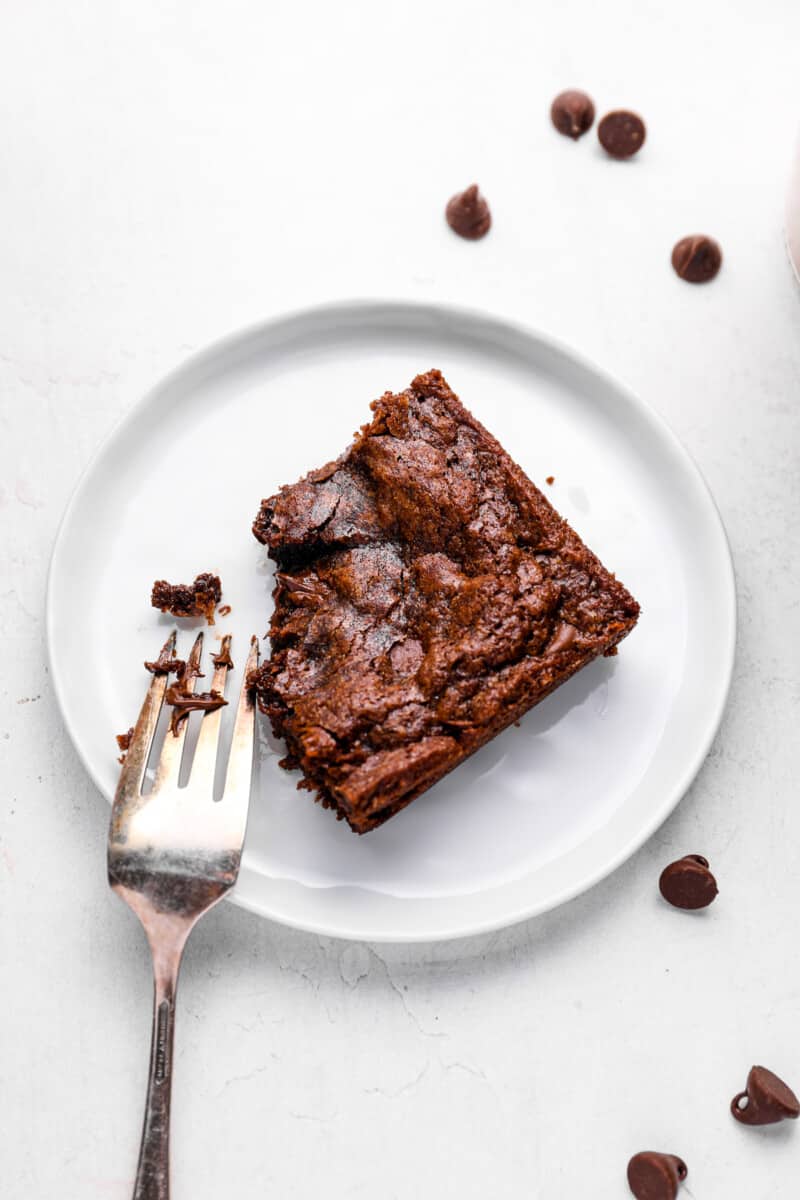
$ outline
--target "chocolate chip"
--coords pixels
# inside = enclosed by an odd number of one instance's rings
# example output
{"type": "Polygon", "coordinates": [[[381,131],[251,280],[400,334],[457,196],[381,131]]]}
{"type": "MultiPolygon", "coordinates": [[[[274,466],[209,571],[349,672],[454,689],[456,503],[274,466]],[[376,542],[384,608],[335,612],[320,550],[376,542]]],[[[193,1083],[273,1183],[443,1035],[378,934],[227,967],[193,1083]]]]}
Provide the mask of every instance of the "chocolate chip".
{"type": "Polygon", "coordinates": [[[477,185],[472,185],[463,192],[455,195],[450,199],[446,207],[446,219],[452,230],[464,239],[475,240],[481,238],[489,231],[491,224],[491,214],[486,200],[480,193],[477,185]]]}
{"type": "Polygon", "coordinates": [[[688,1170],[685,1163],[677,1156],[651,1151],[638,1153],[630,1160],[627,1170],[627,1176],[630,1189],[637,1200],[675,1200],[681,1182],[687,1178],[688,1170]]]}
{"type": "Polygon", "coordinates": [[[800,1114],[800,1102],[792,1090],[776,1074],[761,1066],[753,1066],[749,1072],[745,1091],[736,1095],[731,1103],[731,1111],[736,1120],[744,1124],[753,1126],[777,1123],[785,1119],[797,1119],[800,1114]]]}
{"type": "Polygon", "coordinates": [[[646,128],[642,119],[635,113],[624,110],[616,110],[603,117],[598,126],[598,137],[602,146],[611,157],[624,159],[636,154],[644,143],[646,135],[646,128]]]}
{"type": "Polygon", "coordinates": [[[692,910],[703,908],[711,904],[718,893],[717,883],[709,868],[708,861],[701,855],[692,854],[684,857],[670,864],[662,871],[659,881],[659,888],[664,899],[677,908],[692,910]]]}
{"type": "Polygon", "coordinates": [[[551,120],[558,133],[576,140],[591,128],[595,115],[595,109],[592,100],[585,92],[573,89],[562,91],[553,101],[550,112],[551,120]]]}
{"type": "Polygon", "coordinates": [[[712,280],[718,273],[722,263],[722,252],[718,243],[713,239],[705,235],[696,234],[685,237],[678,241],[673,248],[671,259],[673,268],[682,279],[694,283],[702,283],[712,280]]]}

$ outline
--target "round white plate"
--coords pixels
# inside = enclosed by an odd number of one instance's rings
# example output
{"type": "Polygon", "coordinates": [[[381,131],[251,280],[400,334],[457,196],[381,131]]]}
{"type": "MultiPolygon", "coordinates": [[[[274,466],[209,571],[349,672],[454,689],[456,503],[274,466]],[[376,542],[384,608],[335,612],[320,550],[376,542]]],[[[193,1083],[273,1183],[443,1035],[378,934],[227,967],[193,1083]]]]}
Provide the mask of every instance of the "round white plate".
{"type": "MultiPolygon", "coordinates": [[[[672,810],[699,768],[720,720],[729,684],[735,642],[735,601],[731,562],[722,524],[702,477],[674,436],[653,411],[606,376],[544,337],[486,315],[430,305],[366,302],[327,306],[282,318],[226,339],[183,365],[133,408],[95,457],[69,504],[53,554],[46,617],[53,682],[67,727],[92,778],[110,800],[118,772],[114,735],[134,722],[148,681],[141,661],[154,656],[173,622],[148,606],[152,580],[187,581],[203,570],[220,572],[232,614],[209,633],[232,632],[234,661],[242,661],[250,634],[267,630],[273,571],[249,529],[262,497],[339,454],[368,414],[368,402],[386,389],[401,390],[419,372],[438,366],[464,402],[540,486],[552,474],[551,501],[640,601],[643,615],[617,657],[595,662],[381,829],[360,838],[315,803],[277,763],[281,753],[261,721],[258,767],[244,858],[235,897],[242,905],[281,922],[335,936],[373,940],[421,940],[452,937],[500,927],[560,904],[608,874],[642,844],[672,810]]],[[[178,621],[183,651],[198,623],[178,621]]]]}

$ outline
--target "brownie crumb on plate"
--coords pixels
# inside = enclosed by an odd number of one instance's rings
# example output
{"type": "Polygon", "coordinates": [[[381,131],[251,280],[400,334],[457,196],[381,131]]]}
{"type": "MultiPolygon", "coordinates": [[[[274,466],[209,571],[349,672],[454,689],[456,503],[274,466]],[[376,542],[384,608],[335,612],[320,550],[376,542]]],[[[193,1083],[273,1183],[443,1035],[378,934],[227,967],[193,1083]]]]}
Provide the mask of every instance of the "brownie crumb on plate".
{"type": "Polygon", "coordinates": [[[288,750],[287,765],[301,767],[305,785],[357,832],[366,832],[385,822],[590,661],[613,650],[635,625],[640,606],[566,523],[485,428],[465,408],[437,370],[431,370],[398,394],[387,393],[372,404],[374,416],[341,457],[263,501],[252,530],[278,564],[270,633],[272,656],[251,678],[260,704],[288,750]]]}
{"type": "Polygon", "coordinates": [[[151,602],[152,606],[177,617],[189,617],[204,616],[209,624],[214,625],[214,612],[223,592],[219,576],[206,572],[198,575],[191,585],[179,584],[171,584],[164,580],[155,580],[151,592],[151,602]]]}

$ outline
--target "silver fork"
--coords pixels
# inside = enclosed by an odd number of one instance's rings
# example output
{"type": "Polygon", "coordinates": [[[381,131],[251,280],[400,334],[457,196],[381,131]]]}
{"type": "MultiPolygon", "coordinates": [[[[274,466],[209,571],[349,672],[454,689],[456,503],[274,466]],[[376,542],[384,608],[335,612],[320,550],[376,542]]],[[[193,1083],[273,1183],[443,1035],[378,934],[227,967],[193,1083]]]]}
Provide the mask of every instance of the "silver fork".
{"type": "MultiPolygon", "coordinates": [[[[213,788],[222,710],[204,712],[188,785],[178,787],[188,720],[181,720],[175,732],[167,731],[151,793],[142,793],[145,770],[169,679],[165,673],[153,675],[122,769],[111,815],[108,843],[108,875],[111,888],[130,906],[143,925],[152,953],[155,987],[153,1029],[145,1117],[133,1200],[169,1200],[169,1129],[176,986],[184,947],[194,925],[236,883],[246,827],[251,782],[254,732],[254,703],[246,685],[247,674],[258,664],[258,642],[253,637],[236,716],[222,800],[214,803],[213,788]]],[[[230,664],[230,637],[224,638],[211,688],[223,694],[230,664]]],[[[203,633],[195,640],[184,677],[186,690],[192,691],[201,662],[203,633]]],[[[161,653],[168,658],[175,654],[174,632],[161,653]]]]}

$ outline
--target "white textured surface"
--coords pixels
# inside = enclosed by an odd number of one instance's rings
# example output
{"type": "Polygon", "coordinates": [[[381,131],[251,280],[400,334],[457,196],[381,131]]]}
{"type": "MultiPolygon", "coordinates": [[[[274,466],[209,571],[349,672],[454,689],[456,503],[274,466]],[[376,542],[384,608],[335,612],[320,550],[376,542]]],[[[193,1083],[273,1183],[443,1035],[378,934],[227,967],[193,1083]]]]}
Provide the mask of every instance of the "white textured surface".
{"type": "Polygon", "coordinates": [[[798,867],[798,471],[799,299],[782,251],[781,216],[798,108],[796,56],[800,11],[787,0],[754,6],[729,0],[488,5],[152,4],[29,2],[3,21],[0,62],[3,121],[0,325],[0,597],[5,645],[0,724],[5,797],[0,854],[0,912],[3,1195],[128,1198],[143,1095],[150,1002],[147,959],[133,918],[105,891],[105,805],[80,771],[48,692],[41,621],[47,560],[61,509],[86,459],[120,412],[185,353],[225,331],[290,306],[345,294],[381,293],[450,299],[510,313],[565,338],[628,382],[665,414],[702,465],[727,522],[740,579],[740,652],[728,716],[707,765],[673,819],[611,880],[555,914],[495,936],[423,949],[340,945],[267,925],[228,905],[207,919],[191,944],[181,987],[174,1123],[175,1200],[266,1197],[624,1197],[626,1157],[646,1145],[675,1151],[687,1159],[695,1198],[792,1196],[800,1167],[800,1129],[741,1130],[725,1109],[754,1060],[800,1084],[797,1020],[800,986],[795,927],[798,867]],[[572,84],[587,86],[602,109],[628,103],[646,115],[650,138],[638,162],[607,163],[590,137],[576,146],[552,133],[545,114],[553,93],[572,84]],[[671,857],[694,849],[710,855],[722,889],[717,905],[699,920],[664,908],[654,892],[659,868],[671,857]],[[718,235],[727,254],[723,274],[707,289],[684,286],[667,266],[673,240],[697,228],[718,235]],[[491,237],[473,247],[449,235],[439,215],[446,196],[475,177],[487,192],[496,218],[491,237]]]}

